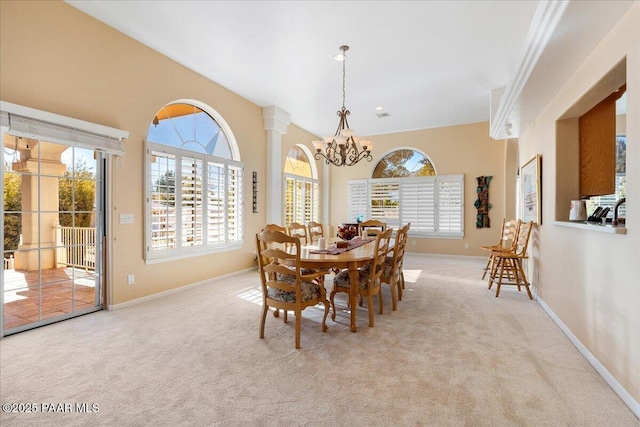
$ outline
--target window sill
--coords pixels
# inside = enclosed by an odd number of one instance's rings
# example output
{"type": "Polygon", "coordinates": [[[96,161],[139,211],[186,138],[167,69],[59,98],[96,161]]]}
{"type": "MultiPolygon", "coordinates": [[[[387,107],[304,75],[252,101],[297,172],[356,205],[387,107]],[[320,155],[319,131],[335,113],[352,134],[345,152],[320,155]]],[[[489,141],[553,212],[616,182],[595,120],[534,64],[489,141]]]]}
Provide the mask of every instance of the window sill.
{"type": "Polygon", "coordinates": [[[609,224],[605,225],[601,225],[584,222],[555,221],[553,225],[559,226],[573,228],[612,234],[626,234],[627,232],[626,227],[620,226],[613,227],[613,226],[609,224]]]}
{"type": "Polygon", "coordinates": [[[195,250],[190,251],[186,249],[184,252],[161,256],[149,257],[145,260],[145,264],[148,265],[187,259],[218,253],[242,249],[243,241],[237,242],[223,246],[215,247],[197,251],[195,250]]]}

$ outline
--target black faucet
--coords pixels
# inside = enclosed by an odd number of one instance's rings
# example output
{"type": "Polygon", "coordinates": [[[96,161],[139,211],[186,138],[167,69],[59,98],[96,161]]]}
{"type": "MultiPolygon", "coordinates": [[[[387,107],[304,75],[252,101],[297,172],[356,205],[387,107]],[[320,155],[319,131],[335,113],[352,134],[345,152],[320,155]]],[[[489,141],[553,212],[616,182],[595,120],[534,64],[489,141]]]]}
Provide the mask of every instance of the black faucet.
{"type": "Polygon", "coordinates": [[[618,211],[619,207],[621,204],[626,202],[626,198],[621,198],[615,203],[614,208],[614,216],[612,222],[612,226],[617,226],[619,223],[618,215],[618,211]]]}

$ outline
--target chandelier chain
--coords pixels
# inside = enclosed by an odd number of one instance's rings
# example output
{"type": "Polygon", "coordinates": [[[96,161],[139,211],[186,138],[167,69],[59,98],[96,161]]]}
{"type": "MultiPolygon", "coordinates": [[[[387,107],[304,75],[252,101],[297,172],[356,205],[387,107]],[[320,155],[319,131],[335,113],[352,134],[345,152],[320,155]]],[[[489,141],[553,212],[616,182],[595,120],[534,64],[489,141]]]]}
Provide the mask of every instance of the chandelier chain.
{"type": "Polygon", "coordinates": [[[346,93],[346,51],[347,50],[343,49],[343,77],[342,85],[343,97],[342,108],[344,109],[345,107],[346,93]]]}
{"type": "Polygon", "coordinates": [[[347,118],[350,114],[350,111],[346,109],[346,51],[350,48],[344,45],[339,48],[342,52],[342,66],[343,70],[342,87],[342,109],[336,113],[340,118],[337,130],[333,137],[326,137],[322,140],[312,142],[316,150],[314,157],[318,160],[324,158],[326,164],[332,164],[336,166],[352,166],[364,159],[371,162],[373,158],[371,154],[372,142],[367,138],[361,138],[354,135],[354,131],[349,128],[347,118]]]}

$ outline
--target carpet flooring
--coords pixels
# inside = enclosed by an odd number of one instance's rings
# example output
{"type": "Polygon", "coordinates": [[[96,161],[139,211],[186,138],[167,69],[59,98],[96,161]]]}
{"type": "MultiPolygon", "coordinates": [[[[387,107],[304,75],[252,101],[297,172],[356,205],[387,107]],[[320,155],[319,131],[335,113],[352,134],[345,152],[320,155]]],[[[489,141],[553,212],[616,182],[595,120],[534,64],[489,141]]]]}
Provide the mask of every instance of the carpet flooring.
{"type": "Polygon", "coordinates": [[[406,290],[396,312],[392,311],[388,289],[384,291],[385,313],[375,318],[375,327],[368,328],[366,307],[358,307],[358,332],[350,333],[345,294],[337,294],[337,322],[328,319],[328,332],[320,332],[321,305],[303,312],[301,350],[294,349],[294,319],[291,313],[288,321],[268,315],[264,340],[258,338],[261,296],[257,272],[247,273],[113,311],[103,311],[0,339],[0,423],[3,427],[39,425],[54,426],[355,426],[639,426],[639,421],[535,301],[513,287],[504,287],[498,299],[481,278],[484,259],[407,254],[405,261],[406,290]]]}

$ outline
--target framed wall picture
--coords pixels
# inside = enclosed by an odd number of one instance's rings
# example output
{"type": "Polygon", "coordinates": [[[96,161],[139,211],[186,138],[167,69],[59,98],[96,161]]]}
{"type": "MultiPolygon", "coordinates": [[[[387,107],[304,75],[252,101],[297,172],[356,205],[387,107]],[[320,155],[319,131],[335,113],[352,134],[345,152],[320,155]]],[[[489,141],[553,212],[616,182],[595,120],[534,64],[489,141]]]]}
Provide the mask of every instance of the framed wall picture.
{"type": "Polygon", "coordinates": [[[541,214],[541,156],[537,155],[520,168],[520,175],[521,189],[520,189],[522,213],[521,218],[523,222],[533,221],[538,224],[541,224],[542,215],[541,214]]]}

